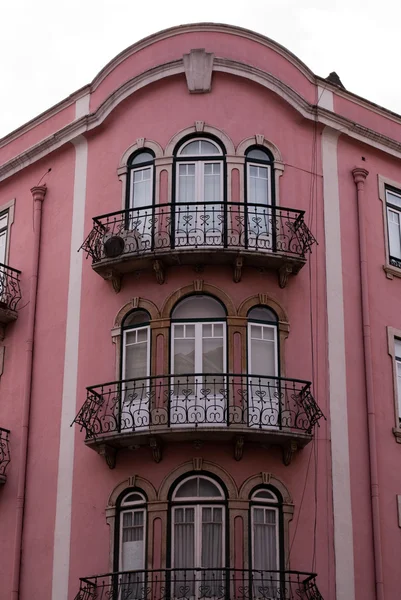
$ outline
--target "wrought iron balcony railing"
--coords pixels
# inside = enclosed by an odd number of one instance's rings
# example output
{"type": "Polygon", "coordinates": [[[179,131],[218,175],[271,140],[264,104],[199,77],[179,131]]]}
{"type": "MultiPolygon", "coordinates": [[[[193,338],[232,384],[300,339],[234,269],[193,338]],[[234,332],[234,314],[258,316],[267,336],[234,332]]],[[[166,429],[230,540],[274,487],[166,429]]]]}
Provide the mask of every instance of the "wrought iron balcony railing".
{"type": "Polygon", "coordinates": [[[74,600],[219,600],[323,600],[316,584],[316,574],[293,571],[283,571],[186,568],[188,569],[173,569],[119,572],[80,579],[80,589],[74,600]]]}
{"type": "Polygon", "coordinates": [[[311,440],[314,426],[323,415],[311,393],[311,384],[305,381],[278,377],[243,374],[206,374],[165,375],[118,381],[87,388],[87,399],[74,420],[86,433],[86,442],[96,449],[96,444],[103,442],[115,447],[148,443],[150,435],[170,435],[170,439],[184,439],[196,430],[198,438],[206,435],[211,439],[214,435],[222,441],[225,434],[247,434],[249,441],[261,441],[260,435],[269,436],[276,444],[283,445],[290,439],[301,439],[300,448],[311,440]],[[129,440],[124,445],[122,439],[129,440]]]}
{"type": "Polygon", "coordinates": [[[6,479],[6,472],[8,465],[10,462],[10,458],[9,439],[10,431],[4,428],[0,428],[0,484],[5,483],[6,479]]]}
{"type": "Polygon", "coordinates": [[[20,271],[0,263],[0,309],[7,310],[16,311],[18,303],[21,299],[20,278],[20,271]]]}
{"type": "Polygon", "coordinates": [[[292,261],[292,272],[297,272],[305,262],[305,257],[316,240],[305,223],[303,211],[288,208],[246,203],[220,202],[222,203],[205,202],[201,203],[178,203],[154,205],[107,214],[93,218],[93,228],[81,247],[92,259],[93,268],[98,270],[101,263],[118,263],[134,257],[138,260],[147,256],[157,258],[170,253],[193,254],[208,253],[218,250],[262,257],[266,266],[266,256],[275,256],[274,267],[279,268],[281,263],[277,259],[292,261]]]}

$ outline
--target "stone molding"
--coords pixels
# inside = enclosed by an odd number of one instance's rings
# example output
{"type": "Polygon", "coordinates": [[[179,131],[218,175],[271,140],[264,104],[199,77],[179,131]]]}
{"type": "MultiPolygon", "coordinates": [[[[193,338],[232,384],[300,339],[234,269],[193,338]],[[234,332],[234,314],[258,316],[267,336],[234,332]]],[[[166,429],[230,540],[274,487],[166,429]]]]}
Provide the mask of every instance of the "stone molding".
{"type": "Polygon", "coordinates": [[[191,49],[189,53],[183,55],[183,61],[188,90],[191,93],[207,93],[211,91],[214,54],[206,52],[204,48],[197,49],[191,49]]]}
{"type": "MultiPolygon", "coordinates": [[[[3,164],[0,168],[0,181],[4,180],[37,161],[88,131],[92,130],[99,126],[120,103],[132,94],[146,86],[162,79],[184,73],[184,67],[182,58],[152,68],[136,76],[122,85],[111,93],[98,108],[95,112],[75,120],[3,164]]],[[[274,76],[262,70],[237,61],[226,59],[215,58],[213,71],[222,72],[245,78],[253,81],[277,94],[302,115],[305,119],[326,125],[336,130],[340,133],[360,141],[396,157],[401,158],[401,142],[380,133],[324,108],[311,104],[290,87],[274,76]]]]}
{"type": "Polygon", "coordinates": [[[211,135],[220,140],[224,146],[227,155],[235,155],[235,147],[230,137],[225,132],[214,126],[204,123],[201,130],[199,128],[199,121],[196,121],[194,125],[186,128],[176,133],[169,141],[165,149],[164,154],[166,156],[172,156],[177,145],[186,137],[190,135],[199,135],[200,138],[205,134],[211,135]]]}

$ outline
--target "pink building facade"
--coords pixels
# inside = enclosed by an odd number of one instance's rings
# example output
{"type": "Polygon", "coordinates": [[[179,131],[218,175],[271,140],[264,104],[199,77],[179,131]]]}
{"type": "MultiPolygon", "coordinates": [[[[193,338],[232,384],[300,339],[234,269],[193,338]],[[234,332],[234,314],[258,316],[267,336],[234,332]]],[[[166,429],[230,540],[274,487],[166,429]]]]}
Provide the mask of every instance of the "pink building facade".
{"type": "Polygon", "coordinates": [[[201,24],[173,28],[144,39],[121,53],[87,86],[0,141],[0,598],[62,600],[296,600],[368,600],[393,598],[401,586],[401,486],[397,468],[401,453],[399,378],[401,371],[401,224],[401,117],[347,92],[336,78],[319,78],[289,51],[259,34],[227,25],[201,24]]]}

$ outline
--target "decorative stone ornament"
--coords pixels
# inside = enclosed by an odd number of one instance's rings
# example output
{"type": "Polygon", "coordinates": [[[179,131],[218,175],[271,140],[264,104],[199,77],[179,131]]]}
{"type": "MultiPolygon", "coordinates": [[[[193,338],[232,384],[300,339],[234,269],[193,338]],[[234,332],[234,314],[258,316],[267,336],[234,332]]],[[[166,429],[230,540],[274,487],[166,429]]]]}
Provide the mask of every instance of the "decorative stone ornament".
{"type": "Polygon", "coordinates": [[[212,72],[213,68],[214,54],[206,52],[202,47],[201,49],[191,49],[189,54],[183,54],[183,60],[188,90],[191,93],[206,93],[211,91],[212,72]]]}

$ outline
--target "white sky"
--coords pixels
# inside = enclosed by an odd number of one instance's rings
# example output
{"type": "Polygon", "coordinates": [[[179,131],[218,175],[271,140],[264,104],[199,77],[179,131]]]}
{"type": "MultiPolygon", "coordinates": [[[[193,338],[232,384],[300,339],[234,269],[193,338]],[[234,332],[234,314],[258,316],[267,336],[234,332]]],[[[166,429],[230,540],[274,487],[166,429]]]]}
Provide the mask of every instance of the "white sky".
{"type": "Polygon", "coordinates": [[[185,23],[205,21],[222,22],[245,27],[261,33],[280,43],[296,55],[316,74],[325,77],[332,71],[336,71],[347,89],[389,109],[401,114],[401,78],[399,73],[401,5],[399,0],[193,0],[36,0],[1,0],[0,50],[1,80],[0,109],[0,138],[47,109],[92,80],[101,68],[123,49],[145,36],[171,26],[185,23]]]}

